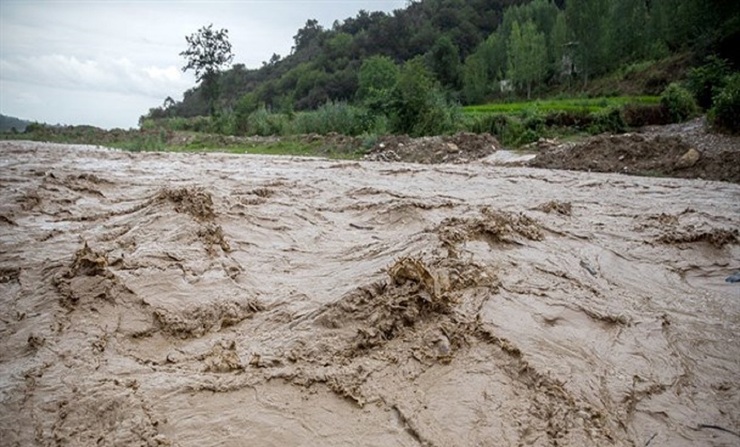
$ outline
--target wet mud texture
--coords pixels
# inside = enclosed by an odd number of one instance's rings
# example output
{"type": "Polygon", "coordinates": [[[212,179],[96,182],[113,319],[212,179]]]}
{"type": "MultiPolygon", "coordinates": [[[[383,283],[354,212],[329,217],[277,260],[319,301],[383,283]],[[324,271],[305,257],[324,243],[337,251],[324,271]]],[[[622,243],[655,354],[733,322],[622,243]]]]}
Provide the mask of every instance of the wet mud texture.
{"type": "MultiPolygon", "coordinates": [[[[740,183],[740,139],[733,137],[724,137],[725,146],[713,148],[696,137],[684,138],[680,135],[651,134],[640,134],[610,135],[592,137],[581,143],[559,145],[545,150],[530,161],[529,165],[535,167],[598,172],[613,172],[636,175],[693,178],[740,183]]],[[[710,138],[711,134],[704,134],[704,139],[710,138]]]]}
{"type": "Polygon", "coordinates": [[[448,136],[434,136],[414,138],[403,136],[390,135],[381,137],[377,143],[372,147],[364,157],[365,160],[372,161],[407,162],[430,164],[448,163],[461,164],[480,159],[490,155],[501,147],[497,139],[488,133],[478,134],[463,132],[448,136]]]}
{"type": "Polygon", "coordinates": [[[726,280],[740,270],[740,186],[730,183],[488,166],[484,164],[429,165],[247,156],[137,153],[34,143],[1,142],[0,155],[0,439],[3,446],[389,445],[405,446],[736,446],[740,441],[740,285],[726,280]]]}

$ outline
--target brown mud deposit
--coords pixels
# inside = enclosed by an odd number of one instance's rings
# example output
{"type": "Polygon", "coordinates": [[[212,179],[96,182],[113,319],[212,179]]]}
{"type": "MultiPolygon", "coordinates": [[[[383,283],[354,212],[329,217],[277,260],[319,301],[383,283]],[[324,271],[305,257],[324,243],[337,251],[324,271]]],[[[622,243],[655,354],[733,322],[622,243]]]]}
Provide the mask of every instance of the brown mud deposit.
{"type": "Polygon", "coordinates": [[[198,446],[204,445],[577,446],[737,446],[740,436],[740,286],[724,279],[740,269],[740,186],[729,183],[468,164],[419,165],[213,154],[136,153],[25,142],[0,142],[0,445],[87,445],[198,446]]]}
{"type": "Polygon", "coordinates": [[[381,137],[377,144],[364,156],[364,160],[375,161],[407,162],[431,164],[444,163],[465,163],[483,158],[491,154],[501,147],[499,143],[491,134],[478,134],[461,132],[450,136],[437,136],[413,138],[406,136],[397,136],[391,135],[381,137]]]}
{"type": "MultiPolygon", "coordinates": [[[[695,178],[740,183],[740,138],[702,133],[690,127],[686,132],[680,131],[674,134],[667,134],[662,131],[646,129],[645,134],[634,134],[599,136],[592,137],[581,143],[557,145],[546,149],[528,163],[534,167],[600,172],[617,172],[625,174],[687,178],[695,178]]],[[[694,123],[693,127],[701,127],[701,124],[694,123]]]]}

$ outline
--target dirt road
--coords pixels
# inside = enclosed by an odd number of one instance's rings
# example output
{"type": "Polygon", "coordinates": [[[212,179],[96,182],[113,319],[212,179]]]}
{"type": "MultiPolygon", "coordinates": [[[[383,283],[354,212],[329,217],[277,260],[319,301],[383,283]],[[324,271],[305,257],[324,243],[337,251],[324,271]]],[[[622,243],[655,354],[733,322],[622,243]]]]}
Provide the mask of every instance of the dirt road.
{"type": "Polygon", "coordinates": [[[736,446],[740,441],[740,283],[725,281],[740,269],[740,184],[489,166],[479,162],[463,165],[421,165],[224,155],[138,153],[23,142],[0,142],[0,438],[2,445],[348,446],[736,446]]]}

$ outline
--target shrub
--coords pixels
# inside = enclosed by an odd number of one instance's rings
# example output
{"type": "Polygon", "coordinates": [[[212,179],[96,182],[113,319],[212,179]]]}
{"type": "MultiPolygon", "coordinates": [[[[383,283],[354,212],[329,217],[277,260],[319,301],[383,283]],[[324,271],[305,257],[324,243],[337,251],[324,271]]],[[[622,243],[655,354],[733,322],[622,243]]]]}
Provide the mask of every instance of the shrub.
{"type": "Polygon", "coordinates": [[[676,83],[672,83],[664,90],[661,96],[660,103],[666,110],[672,122],[682,122],[694,116],[697,111],[697,106],[695,101],[690,92],[676,83]]]}
{"type": "Polygon", "coordinates": [[[412,128],[411,134],[415,136],[434,135],[440,135],[450,133],[454,131],[458,122],[461,120],[459,107],[448,103],[443,94],[436,90],[432,90],[429,94],[426,107],[421,110],[412,128]]]}
{"type": "Polygon", "coordinates": [[[263,106],[249,115],[245,123],[237,121],[237,127],[239,131],[249,135],[267,136],[278,135],[283,135],[288,126],[288,121],[286,116],[282,114],[272,113],[268,111],[263,106]]]}
{"type": "Polygon", "coordinates": [[[709,114],[709,118],[712,123],[722,129],[734,133],[740,133],[740,72],[729,77],[724,88],[715,95],[713,101],[714,105],[709,114]]]}
{"type": "Polygon", "coordinates": [[[536,132],[542,131],[545,125],[545,117],[541,113],[534,109],[525,109],[521,114],[521,120],[524,127],[529,130],[536,132]]]}
{"type": "Polygon", "coordinates": [[[586,111],[557,111],[548,113],[545,117],[545,125],[549,127],[570,127],[578,129],[584,129],[590,126],[594,121],[594,115],[586,111]]]}
{"type": "Polygon", "coordinates": [[[513,147],[521,146],[538,140],[541,136],[540,131],[530,128],[526,128],[520,119],[504,114],[491,114],[478,117],[467,123],[466,130],[476,133],[489,133],[495,136],[504,146],[513,147]]]}
{"type": "Polygon", "coordinates": [[[293,134],[305,134],[314,133],[325,135],[332,132],[352,136],[359,135],[369,130],[372,126],[373,122],[365,109],[347,104],[343,102],[331,102],[331,100],[314,111],[301,112],[295,115],[289,126],[288,133],[293,134]]]}
{"type": "Polygon", "coordinates": [[[591,133],[601,133],[605,132],[614,133],[621,133],[625,131],[627,127],[622,115],[621,109],[616,107],[613,107],[594,113],[594,120],[590,128],[591,133]]]}
{"type": "Polygon", "coordinates": [[[712,105],[713,97],[724,85],[726,77],[730,74],[730,67],[726,60],[713,56],[709,56],[703,66],[694,68],[690,70],[687,81],[687,86],[699,105],[704,109],[709,109],[712,105]]]}

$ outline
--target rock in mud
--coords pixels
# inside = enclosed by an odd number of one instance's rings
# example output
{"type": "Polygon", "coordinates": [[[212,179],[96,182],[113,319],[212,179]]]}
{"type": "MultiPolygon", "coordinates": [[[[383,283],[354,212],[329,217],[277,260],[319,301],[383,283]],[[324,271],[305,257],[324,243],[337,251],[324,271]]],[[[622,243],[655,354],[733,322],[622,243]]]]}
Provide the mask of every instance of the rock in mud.
{"type": "Polygon", "coordinates": [[[677,169],[683,169],[688,168],[694,166],[698,162],[701,157],[701,153],[695,149],[691,148],[685,153],[680,157],[676,165],[677,169]]]}

